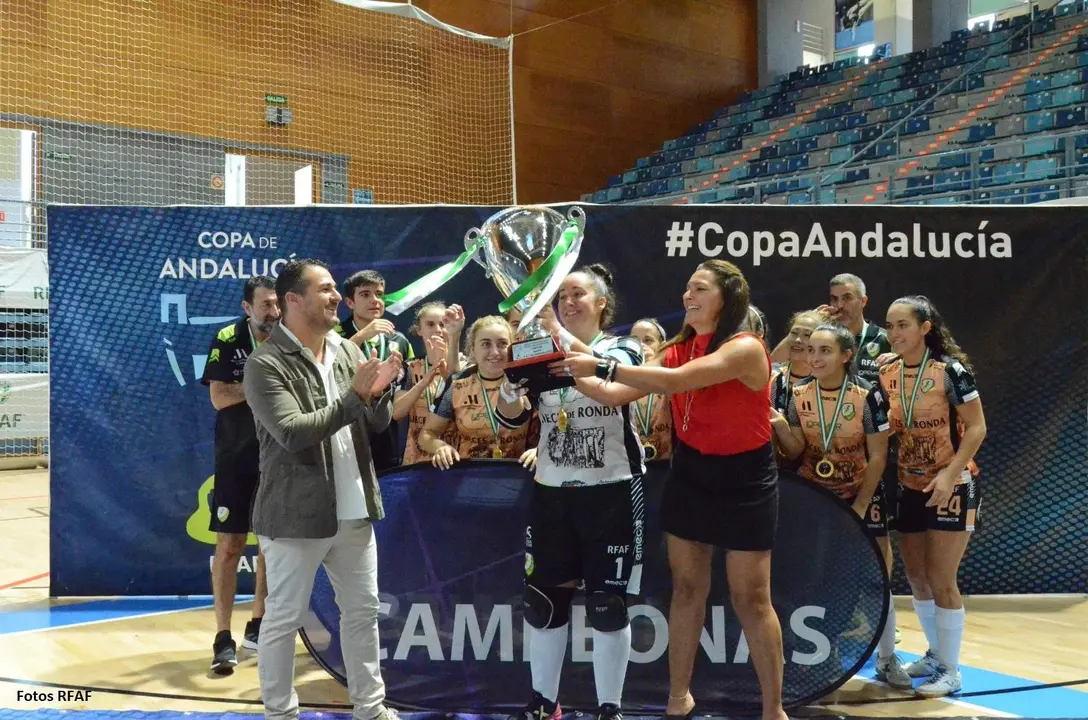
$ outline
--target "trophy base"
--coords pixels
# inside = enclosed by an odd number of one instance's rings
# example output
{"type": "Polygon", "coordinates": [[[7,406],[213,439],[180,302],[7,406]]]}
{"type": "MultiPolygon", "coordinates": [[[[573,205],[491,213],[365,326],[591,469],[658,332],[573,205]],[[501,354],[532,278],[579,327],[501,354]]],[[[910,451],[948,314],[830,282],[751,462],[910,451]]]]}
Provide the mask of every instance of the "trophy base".
{"type": "Polygon", "coordinates": [[[515,343],[510,348],[510,359],[505,366],[505,374],[511,382],[517,383],[524,380],[526,388],[533,394],[566,387],[573,387],[576,381],[573,377],[552,375],[549,369],[549,364],[562,359],[565,355],[557,346],[551,336],[538,338],[515,343]]]}

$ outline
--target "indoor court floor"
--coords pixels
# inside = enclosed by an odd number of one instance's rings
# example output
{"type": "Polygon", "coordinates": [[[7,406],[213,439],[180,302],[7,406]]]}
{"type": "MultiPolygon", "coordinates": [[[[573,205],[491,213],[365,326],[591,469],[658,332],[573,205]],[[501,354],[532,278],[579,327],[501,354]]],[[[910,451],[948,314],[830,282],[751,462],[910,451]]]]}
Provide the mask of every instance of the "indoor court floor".
{"type": "MultiPolygon", "coordinates": [[[[216,677],[208,671],[214,623],[210,597],[162,598],[49,599],[48,470],[0,471],[0,540],[4,561],[0,566],[0,720],[71,718],[77,709],[99,718],[221,718],[261,712],[255,654],[240,649],[240,663],[232,677],[216,677]],[[30,692],[52,693],[53,701],[25,700],[30,692]],[[90,690],[90,694],[60,692],[90,690]]],[[[967,629],[962,653],[964,690],[958,698],[921,700],[872,683],[872,664],[821,705],[792,711],[790,716],[1088,718],[1088,596],[1055,597],[967,597],[967,629]]],[[[296,661],[298,694],[307,711],[340,717],[349,712],[345,690],[312,660],[300,641],[296,661]]],[[[925,646],[908,598],[896,599],[902,632],[901,657],[911,661],[925,646]]],[[[241,599],[234,613],[235,636],[240,639],[250,606],[241,599]]]]}

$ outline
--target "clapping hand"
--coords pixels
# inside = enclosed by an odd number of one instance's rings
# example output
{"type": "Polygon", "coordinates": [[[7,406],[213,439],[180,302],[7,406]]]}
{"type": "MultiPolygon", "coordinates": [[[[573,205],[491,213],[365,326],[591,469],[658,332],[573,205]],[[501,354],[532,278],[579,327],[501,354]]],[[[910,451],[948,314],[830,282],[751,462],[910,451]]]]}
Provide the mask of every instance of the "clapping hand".
{"type": "Polygon", "coordinates": [[[389,386],[399,375],[403,366],[403,358],[399,352],[393,351],[378,366],[378,371],[375,379],[371,387],[371,395],[376,397],[382,395],[389,386]]]}
{"type": "Polygon", "coordinates": [[[372,389],[378,377],[379,369],[382,364],[375,357],[365,360],[360,360],[356,366],[356,371],[353,380],[353,389],[365,403],[371,399],[372,389]]]}
{"type": "Polygon", "coordinates": [[[446,310],[444,316],[444,323],[448,332],[452,334],[457,334],[462,331],[465,323],[465,315],[463,309],[458,304],[452,304],[446,310]]]}

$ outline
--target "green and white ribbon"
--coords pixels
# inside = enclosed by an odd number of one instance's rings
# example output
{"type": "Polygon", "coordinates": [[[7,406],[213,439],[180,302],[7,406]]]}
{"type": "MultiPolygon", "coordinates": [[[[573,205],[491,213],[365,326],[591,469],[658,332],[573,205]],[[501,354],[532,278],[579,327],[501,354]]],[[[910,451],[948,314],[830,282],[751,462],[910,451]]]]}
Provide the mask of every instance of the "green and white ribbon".
{"type": "Polygon", "coordinates": [[[818,413],[818,417],[819,427],[823,449],[825,459],[830,450],[834,434],[841,416],[841,411],[847,387],[847,378],[844,379],[839,392],[831,422],[829,428],[826,422],[822,392],[817,382],[816,402],[818,413]]]}
{"type": "Polygon", "coordinates": [[[514,293],[499,305],[499,311],[505,313],[543,284],[543,287],[536,299],[524,313],[519,324],[519,329],[528,325],[544,307],[550,303],[563,280],[577,261],[583,237],[583,233],[577,221],[571,220],[556,245],[540,267],[521,283],[514,293]]]}
{"type": "Polygon", "coordinates": [[[481,235],[475,241],[472,246],[468,248],[454,260],[439,267],[423,276],[402,289],[386,295],[385,300],[387,304],[386,311],[394,315],[398,315],[433,293],[448,282],[465,268],[484,244],[486,237],[481,235]]]}

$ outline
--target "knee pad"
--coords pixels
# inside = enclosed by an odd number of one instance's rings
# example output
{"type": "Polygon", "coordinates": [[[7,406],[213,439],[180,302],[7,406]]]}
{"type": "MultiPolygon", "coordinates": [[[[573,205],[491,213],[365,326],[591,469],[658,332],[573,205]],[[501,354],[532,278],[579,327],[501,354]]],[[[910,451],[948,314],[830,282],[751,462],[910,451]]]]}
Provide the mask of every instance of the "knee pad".
{"type": "Polygon", "coordinates": [[[595,591],[588,596],[586,605],[588,622],[593,629],[603,632],[614,632],[624,629],[630,623],[626,598],[620,595],[607,592],[595,591]]]}
{"type": "Polygon", "coordinates": [[[527,585],[523,597],[523,614],[528,624],[537,629],[548,629],[561,627],[569,622],[570,608],[574,593],[574,588],[555,587],[551,588],[538,588],[532,585],[527,585]]]}

